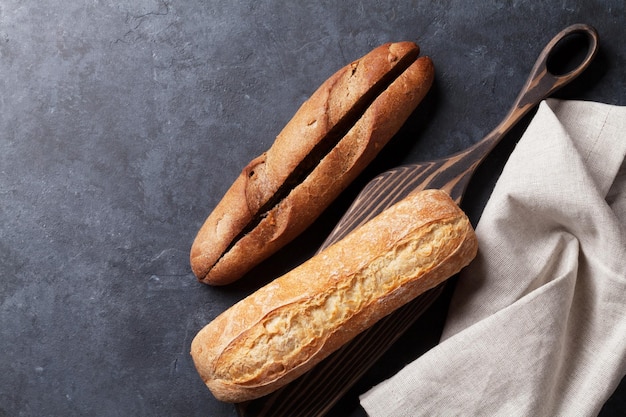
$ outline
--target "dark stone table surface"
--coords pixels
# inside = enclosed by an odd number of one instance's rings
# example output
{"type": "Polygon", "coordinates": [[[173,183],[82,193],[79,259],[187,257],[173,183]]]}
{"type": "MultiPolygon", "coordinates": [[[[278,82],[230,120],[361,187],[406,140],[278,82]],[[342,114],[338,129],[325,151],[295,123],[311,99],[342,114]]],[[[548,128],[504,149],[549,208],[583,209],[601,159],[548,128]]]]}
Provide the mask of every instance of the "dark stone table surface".
{"type": "MultiPolygon", "coordinates": [[[[540,50],[550,38],[567,25],[582,22],[596,26],[601,36],[601,51],[589,71],[556,96],[626,105],[625,5],[623,0],[543,2],[506,0],[482,1],[243,1],[77,0],[3,0],[0,4],[0,352],[0,416],[236,416],[234,406],[217,402],[201,382],[188,355],[191,339],[200,328],[241,297],[311,256],[367,179],[394,166],[449,155],[479,140],[499,122],[515,97],[540,50]],[[275,136],[312,91],[334,71],[383,42],[416,40],[436,64],[436,81],[426,100],[379,157],[310,230],[238,283],[222,289],[199,285],[189,269],[188,252],[198,228],[246,163],[269,147],[275,136]]],[[[363,416],[357,396],[436,343],[448,304],[445,295],[422,317],[407,336],[331,411],[332,416],[363,416]]],[[[470,185],[464,207],[475,223],[509,153],[523,130],[523,123],[492,152],[470,185]]],[[[603,415],[626,414],[624,383],[603,410],[603,415]]]]}

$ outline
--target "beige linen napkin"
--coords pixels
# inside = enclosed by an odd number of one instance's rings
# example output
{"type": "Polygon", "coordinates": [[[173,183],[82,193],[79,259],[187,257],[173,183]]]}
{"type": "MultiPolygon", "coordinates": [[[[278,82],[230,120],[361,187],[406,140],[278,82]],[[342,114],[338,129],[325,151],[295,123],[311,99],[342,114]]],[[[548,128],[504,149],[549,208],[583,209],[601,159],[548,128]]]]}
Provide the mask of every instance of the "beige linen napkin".
{"type": "Polygon", "coordinates": [[[542,103],[509,159],[476,228],[479,241],[479,254],[473,263],[462,272],[455,290],[441,343],[394,376],[361,396],[361,403],[371,417],[388,416],[596,416],[626,373],[626,162],[626,108],[597,103],[549,99],[542,103]]]}

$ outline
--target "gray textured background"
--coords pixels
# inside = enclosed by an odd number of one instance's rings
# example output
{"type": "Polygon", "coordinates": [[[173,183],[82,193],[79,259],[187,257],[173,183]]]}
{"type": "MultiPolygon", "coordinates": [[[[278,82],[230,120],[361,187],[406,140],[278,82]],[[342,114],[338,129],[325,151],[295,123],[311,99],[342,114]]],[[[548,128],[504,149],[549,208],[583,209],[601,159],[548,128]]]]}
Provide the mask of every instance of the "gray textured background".
{"type": "MultiPolygon", "coordinates": [[[[190,340],[203,325],[257,286],[309,257],[363,184],[374,175],[395,165],[425,160],[459,151],[484,136],[505,114],[543,45],[566,24],[588,22],[599,29],[602,49],[590,71],[558,96],[626,105],[626,48],[624,44],[624,0],[543,2],[503,1],[378,1],[264,2],[119,0],[34,1],[0,0],[0,352],[0,416],[235,416],[234,406],[216,402],[200,381],[188,355],[190,340]],[[198,284],[190,271],[187,252],[200,225],[248,160],[264,151],[304,99],[334,71],[385,41],[416,40],[435,63],[438,78],[425,102],[381,155],[310,230],[239,283],[219,290],[198,284]]],[[[447,304],[444,296],[401,342],[330,414],[361,416],[357,395],[436,342],[447,304]]],[[[468,189],[465,208],[476,222],[496,176],[520,133],[518,128],[487,160],[468,189]]],[[[626,413],[623,390],[608,403],[603,415],[626,413]]]]}

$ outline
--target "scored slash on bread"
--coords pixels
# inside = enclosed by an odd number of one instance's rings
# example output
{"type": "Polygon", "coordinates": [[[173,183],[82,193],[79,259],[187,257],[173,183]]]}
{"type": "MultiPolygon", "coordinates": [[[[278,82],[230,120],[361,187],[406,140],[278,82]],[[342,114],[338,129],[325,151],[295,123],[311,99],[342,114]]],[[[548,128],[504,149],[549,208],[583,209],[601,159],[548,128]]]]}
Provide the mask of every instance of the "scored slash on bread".
{"type": "Polygon", "coordinates": [[[431,58],[419,56],[420,49],[414,42],[396,42],[382,45],[361,58],[347,65],[324,82],[300,108],[276,138],[270,149],[247,165],[203,224],[192,245],[190,256],[192,269],[199,281],[213,285],[224,285],[235,281],[304,231],[357,176],[374,158],[386,143],[395,135],[429,90],[435,77],[431,58]]]}

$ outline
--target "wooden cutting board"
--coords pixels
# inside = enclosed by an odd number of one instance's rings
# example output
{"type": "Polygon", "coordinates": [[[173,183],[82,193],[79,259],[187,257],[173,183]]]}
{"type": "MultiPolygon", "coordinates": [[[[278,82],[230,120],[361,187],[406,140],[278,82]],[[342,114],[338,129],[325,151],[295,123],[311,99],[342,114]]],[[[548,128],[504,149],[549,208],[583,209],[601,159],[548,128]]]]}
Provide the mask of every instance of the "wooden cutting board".
{"type": "MultiPolygon", "coordinates": [[[[546,98],[581,74],[593,60],[598,49],[599,38],[595,29],[589,25],[577,24],[563,29],[548,43],[539,56],[511,109],[499,125],[484,138],[466,150],[446,158],[418,164],[398,167],[381,174],[366,185],[323,244],[321,250],[339,240],[352,230],[370,219],[414,190],[439,188],[446,190],[457,203],[461,203],[465,190],[475,170],[502,138],[531,110],[546,98]],[[553,73],[551,61],[563,44],[573,37],[583,35],[587,41],[587,53],[582,62],[565,74],[553,73]]],[[[443,291],[445,284],[441,284],[384,318],[327,358],[308,373],[274,393],[262,398],[237,405],[237,411],[241,417],[302,417],[323,416],[397,340],[438,297],[443,291]]]]}

